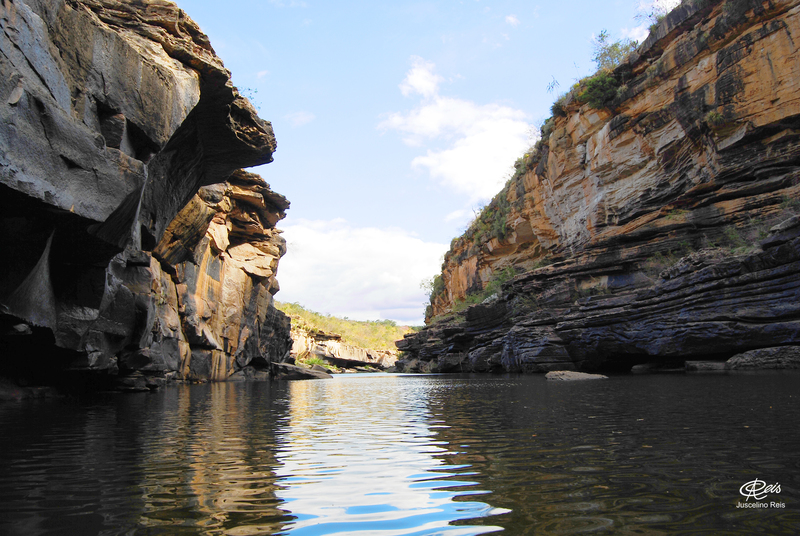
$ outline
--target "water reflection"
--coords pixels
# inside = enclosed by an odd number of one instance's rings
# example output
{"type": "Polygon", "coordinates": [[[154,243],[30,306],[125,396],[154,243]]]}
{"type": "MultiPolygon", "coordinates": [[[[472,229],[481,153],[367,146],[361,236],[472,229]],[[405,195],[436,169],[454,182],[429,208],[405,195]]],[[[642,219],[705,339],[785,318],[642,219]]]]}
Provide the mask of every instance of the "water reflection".
{"type": "Polygon", "coordinates": [[[5,435],[0,445],[4,454],[0,466],[0,534],[273,534],[293,518],[280,508],[281,501],[275,496],[275,444],[272,425],[277,415],[285,412],[285,402],[273,393],[248,386],[213,384],[200,386],[181,386],[153,395],[113,397],[86,406],[75,402],[36,401],[0,406],[0,419],[5,435]]]}
{"type": "Polygon", "coordinates": [[[220,384],[174,387],[155,394],[112,396],[88,402],[41,400],[0,404],[0,535],[85,534],[124,535],[197,534],[479,534],[504,529],[510,534],[797,534],[800,527],[800,427],[799,373],[716,376],[617,377],[601,382],[554,384],[540,377],[348,376],[332,380],[273,384],[220,384]],[[736,509],[741,485],[756,478],[781,484],[782,493],[771,497],[785,507],[759,510],[736,509]]]}
{"type": "Polygon", "coordinates": [[[599,383],[551,383],[540,377],[433,377],[429,381],[442,383],[428,402],[433,415],[444,415],[449,426],[438,431],[439,439],[463,450],[452,462],[470,464],[481,487],[492,490],[491,503],[512,510],[496,522],[513,534],[580,534],[588,532],[607,534],[796,534],[800,526],[800,504],[795,491],[800,489],[800,428],[792,424],[800,420],[799,373],[785,372],[779,374],[617,377],[599,383]],[[786,506],[758,511],[737,509],[740,485],[755,478],[780,481],[784,492],[771,498],[786,506]]]}
{"type": "Polygon", "coordinates": [[[434,384],[412,383],[398,376],[344,376],[328,382],[295,382],[290,385],[290,417],[278,429],[278,460],[283,464],[276,472],[284,489],[276,491],[284,506],[299,518],[285,529],[293,535],[358,533],[382,535],[429,534],[480,534],[503,529],[494,526],[450,525],[453,521],[490,516],[506,512],[479,501],[455,498],[484,494],[470,477],[469,464],[451,464],[446,457],[452,454],[447,441],[437,440],[437,431],[444,423],[432,415],[428,406],[434,384]]]}
{"type": "Polygon", "coordinates": [[[271,406],[277,402],[277,414],[283,414],[285,407],[262,390],[223,384],[212,384],[201,387],[175,389],[166,397],[161,420],[143,437],[141,452],[143,510],[138,523],[139,527],[168,527],[171,534],[179,527],[191,533],[201,529],[209,534],[226,533],[248,534],[277,532],[290,517],[280,507],[281,502],[276,496],[273,421],[276,415],[271,406]]]}

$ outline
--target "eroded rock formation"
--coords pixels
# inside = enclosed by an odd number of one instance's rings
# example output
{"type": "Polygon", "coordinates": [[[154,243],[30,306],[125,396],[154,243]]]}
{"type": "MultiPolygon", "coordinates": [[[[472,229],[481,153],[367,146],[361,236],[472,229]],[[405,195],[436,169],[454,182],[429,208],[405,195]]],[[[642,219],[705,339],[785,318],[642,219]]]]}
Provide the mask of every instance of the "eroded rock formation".
{"type": "Polygon", "coordinates": [[[5,0],[0,7],[0,236],[4,257],[0,278],[4,370],[24,374],[46,367],[96,370],[134,375],[133,384],[141,386],[150,378],[223,379],[245,366],[287,354],[289,319],[272,306],[278,260],[286,248],[275,225],[289,205],[285,198],[271,191],[262,178],[239,169],[270,162],[276,145],[272,127],[231,84],[230,75],[197,25],[172,2],[161,0],[126,2],[111,0],[5,0]]]}
{"type": "Polygon", "coordinates": [[[613,72],[618,95],[599,110],[568,96],[544,132],[544,141],[517,163],[517,173],[487,209],[487,217],[454,242],[443,266],[442,280],[433,297],[428,328],[397,343],[408,354],[401,364],[410,370],[490,370],[627,369],[642,363],[666,364],[700,358],[727,359],[737,353],[773,347],[800,346],[800,229],[794,216],[800,212],[800,77],[800,3],[796,0],[714,0],[684,3],[667,16],[633,55],[613,72]],[[461,300],[485,287],[502,272],[515,274],[495,296],[455,314],[461,300]]]}
{"type": "Polygon", "coordinates": [[[397,352],[364,348],[343,342],[341,335],[325,333],[315,329],[308,329],[299,323],[292,326],[291,336],[292,340],[291,357],[296,360],[308,356],[315,356],[333,365],[344,368],[367,367],[376,367],[380,369],[393,367],[397,359],[397,352]]]}

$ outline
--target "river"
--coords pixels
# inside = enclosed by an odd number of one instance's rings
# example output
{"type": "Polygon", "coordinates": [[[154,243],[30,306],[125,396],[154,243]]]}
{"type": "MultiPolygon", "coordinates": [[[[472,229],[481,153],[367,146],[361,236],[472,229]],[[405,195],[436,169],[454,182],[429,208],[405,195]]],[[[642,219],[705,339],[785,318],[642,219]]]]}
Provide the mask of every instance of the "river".
{"type": "Polygon", "coordinates": [[[340,375],[333,379],[276,383],[225,383],[171,386],[155,393],[97,395],[89,399],[33,400],[0,404],[0,535],[88,534],[119,535],[198,534],[378,535],[567,534],[800,534],[800,372],[778,373],[623,376],[592,382],[549,382],[541,376],[390,375],[340,375]]]}

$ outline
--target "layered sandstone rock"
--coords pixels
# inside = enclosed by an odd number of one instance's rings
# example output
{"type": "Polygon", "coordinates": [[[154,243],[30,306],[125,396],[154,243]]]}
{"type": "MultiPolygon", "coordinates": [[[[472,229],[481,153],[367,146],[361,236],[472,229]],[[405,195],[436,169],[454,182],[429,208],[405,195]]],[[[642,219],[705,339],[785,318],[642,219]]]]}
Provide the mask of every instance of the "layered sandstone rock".
{"type": "Polygon", "coordinates": [[[620,86],[616,98],[605,108],[596,110],[568,95],[563,114],[549,123],[543,143],[519,161],[517,173],[487,209],[488,217],[455,241],[443,264],[441,292],[433,297],[429,318],[442,320],[397,344],[410,354],[406,364],[414,368],[441,370],[554,370],[562,368],[627,368],[638,363],[713,356],[726,359],[738,352],[765,347],[797,344],[800,331],[796,229],[790,218],[798,212],[800,193],[800,53],[794,41],[800,33],[800,1],[729,0],[685,3],[668,15],[632,56],[612,73],[620,86]],[[503,270],[519,274],[504,285],[498,297],[453,316],[452,312],[467,295],[481,290],[503,270]],[[788,222],[757,247],[772,224],[788,222]]]}
{"type": "Polygon", "coordinates": [[[271,306],[278,260],[286,248],[275,226],[289,204],[258,177],[237,169],[271,162],[276,145],[272,128],[232,86],[229,74],[196,24],[172,2],[161,0],[123,2],[112,0],[5,0],[0,7],[0,243],[5,254],[0,279],[3,349],[18,370],[53,367],[169,375],[198,380],[223,379],[250,362],[282,357],[288,349],[289,320],[271,306]],[[33,333],[26,339],[10,328],[28,323],[33,333]]]}
{"type": "Polygon", "coordinates": [[[293,325],[291,333],[292,344],[290,355],[295,360],[308,356],[315,356],[333,365],[346,368],[363,367],[373,367],[384,369],[394,366],[397,359],[397,352],[364,348],[343,342],[341,335],[326,333],[312,329],[307,329],[301,325],[293,325]]]}

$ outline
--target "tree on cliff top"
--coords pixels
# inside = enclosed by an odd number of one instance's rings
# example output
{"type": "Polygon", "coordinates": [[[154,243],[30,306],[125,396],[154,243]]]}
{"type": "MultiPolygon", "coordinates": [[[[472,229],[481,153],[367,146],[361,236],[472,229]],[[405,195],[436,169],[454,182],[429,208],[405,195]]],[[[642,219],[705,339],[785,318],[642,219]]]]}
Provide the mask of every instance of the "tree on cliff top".
{"type": "Polygon", "coordinates": [[[626,39],[620,40],[613,42],[609,42],[610,37],[608,31],[603,29],[597,37],[593,41],[593,54],[592,59],[597,65],[599,70],[612,70],[620,64],[629,54],[635,50],[638,45],[637,41],[626,39]]]}

